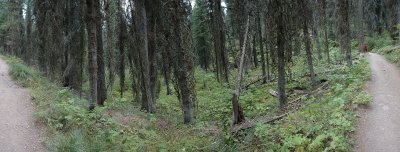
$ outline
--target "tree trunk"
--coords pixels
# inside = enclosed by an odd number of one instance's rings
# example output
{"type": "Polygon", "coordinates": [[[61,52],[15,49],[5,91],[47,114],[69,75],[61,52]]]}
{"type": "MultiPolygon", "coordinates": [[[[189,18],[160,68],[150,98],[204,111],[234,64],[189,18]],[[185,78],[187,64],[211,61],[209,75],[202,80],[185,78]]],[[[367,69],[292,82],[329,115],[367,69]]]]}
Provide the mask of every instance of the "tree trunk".
{"type": "Polygon", "coordinates": [[[118,66],[119,68],[118,72],[119,70],[120,86],[120,95],[123,96],[123,94],[125,91],[125,60],[125,51],[124,47],[123,40],[120,35],[119,41],[118,39],[119,43],[119,63],[118,61],[119,66],[118,66]]]}
{"type": "MultiPolygon", "coordinates": [[[[280,10],[278,17],[276,18],[275,19],[277,26],[276,34],[277,38],[277,55],[278,61],[277,65],[278,71],[278,88],[280,108],[284,110],[287,106],[287,98],[285,88],[286,84],[285,71],[285,47],[287,47],[288,43],[286,43],[285,35],[286,33],[284,22],[282,21],[284,17],[284,10],[280,10]]],[[[280,2],[277,2],[280,0],[275,0],[276,6],[281,7],[282,7],[280,2]]]]}
{"type": "Polygon", "coordinates": [[[97,64],[98,68],[97,73],[98,78],[97,81],[97,103],[99,106],[103,106],[106,99],[105,80],[105,73],[104,54],[103,43],[102,32],[103,34],[102,22],[101,7],[100,0],[96,0],[95,3],[96,23],[96,29],[97,49],[97,64]]]}
{"type": "Polygon", "coordinates": [[[97,48],[96,43],[97,39],[96,34],[96,15],[95,4],[95,0],[86,0],[87,10],[87,20],[88,42],[88,58],[89,76],[90,104],[89,110],[90,109],[91,110],[95,108],[97,99],[97,83],[98,79],[97,74],[97,48]]]}
{"type": "Polygon", "coordinates": [[[156,53],[157,47],[157,36],[156,32],[158,19],[157,17],[157,13],[159,10],[159,1],[146,1],[145,3],[146,11],[147,25],[148,45],[148,56],[149,64],[150,84],[151,94],[154,102],[156,101],[156,97],[158,92],[156,87],[158,83],[159,84],[158,80],[157,61],[156,63],[157,51],[156,53]]]}
{"type": "Polygon", "coordinates": [[[176,82],[176,90],[178,98],[182,104],[183,115],[185,124],[192,122],[193,116],[193,110],[196,106],[196,101],[194,77],[194,69],[195,71],[192,55],[189,49],[191,48],[191,40],[189,39],[191,36],[189,32],[192,30],[184,23],[189,21],[186,18],[188,14],[184,13],[177,13],[180,12],[185,12],[187,11],[183,3],[179,0],[172,0],[172,8],[174,8],[172,14],[172,23],[175,23],[172,26],[172,38],[166,38],[172,40],[172,44],[171,55],[173,59],[174,71],[176,82]]]}
{"type": "Polygon", "coordinates": [[[120,81],[120,94],[122,97],[125,90],[125,58],[126,54],[125,47],[125,42],[127,29],[124,17],[123,18],[123,14],[122,3],[121,5],[119,0],[118,9],[119,27],[118,42],[119,56],[118,69],[120,81]]]}
{"type": "Polygon", "coordinates": [[[329,49],[328,31],[327,23],[326,4],[326,0],[321,0],[319,6],[320,4],[321,18],[321,24],[323,33],[324,45],[324,51],[326,54],[328,63],[332,62],[331,61],[329,53],[330,52],[329,49]]]}
{"type": "Polygon", "coordinates": [[[381,35],[383,30],[384,25],[385,25],[384,17],[383,13],[384,15],[384,8],[385,10],[384,5],[384,0],[380,0],[379,3],[380,1],[379,18],[379,22],[380,26],[378,26],[378,34],[381,35]]]}
{"type": "Polygon", "coordinates": [[[268,17],[266,14],[265,25],[265,50],[266,64],[267,80],[270,80],[271,78],[270,61],[270,53],[272,46],[271,48],[272,44],[272,40],[270,40],[272,37],[272,33],[268,33],[271,32],[267,29],[270,27],[269,24],[269,18],[266,17],[268,17]],[[269,48],[271,49],[268,49],[269,48]]]}
{"type": "Polygon", "coordinates": [[[27,51],[25,57],[25,61],[27,61],[27,63],[31,64],[33,61],[31,57],[36,53],[34,49],[33,48],[32,28],[33,24],[32,16],[32,0],[28,0],[27,2],[26,17],[26,42],[27,48],[26,46],[27,51]]]}
{"type": "Polygon", "coordinates": [[[301,47],[302,49],[301,40],[301,32],[295,31],[294,34],[294,39],[293,37],[294,43],[294,56],[299,56],[301,53],[301,47]]]}
{"type": "Polygon", "coordinates": [[[304,38],[305,48],[307,59],[307,61],[310,73],[311,86],[314,86],[316,81],[315,80],[315,76],[314,72],[313,61],[311,48],[311,39],[308,30],[308,25],[307,21],[304,21],[303,26],[303,32],[304,38]]]}
{"type": "MultiPolygon", "coordinates": [[[[309,31],[309,27],[311,19],[312,13],[310,7],[309,9],[309,5],[308,1],[301,1],[301,8],[303,16],[302,20],[303,32],[305,48],[307,59],[307,61],[310,73],[311,86],[314,86],[316,81],[315,82],[315,77],[313,63],[312,51],[311,40],[309,31]]],[[[317,36],[316,39],[318,39],[317,36]]]]}
{"type": "MultiPolygon", "coordinates": [[[[170,88],[171,81],[171,77],[172,63],[173,59],[171,59],[171,54],[170,50],[172,47],[170,41],[172,40],[166,39],[170,37],[170,34],[168,30],[167,31],[165,26],[169,24],[163,22],[165,22],[165,21],[160,13],[158,17],[160,18],[159,24],[159,28],[163,34],[164,41],[162,41],[162,44],[163,48],[161,53],[162,59],[162,73],[163,75],[167,93],[165,94],[170,95],[172,94],[171,86],[170,88]]],[[[208,62],[205,67],[208,68],[208,62]]]]}
{"type": "Polygon", "coordinates": [[[64,27],[64,38],[63,45],[64,43],[63,53],[63,57],[62,70],[64,71],[62,75],[62,79],[63,87],[70,87],[71,76],[69,73],[70,69],[69,71],[68,67],[70,63],[69,64],[70,57],[69,57],[71,49],[71,39],[70,37],[72,33],[71,32],[72,27],[70,26],[72,25],[71,22],[73,15],[70,14],[71,10],[71,6],[70,3],[66,3],[66,6],[64,14],[64,15],[68,17],[65,17],[64,22],[66,23],[64,27]]]}
{"type": "Polygon", "coordinates": [[[225,43],[226,43],[225,31],[224,26],[225,26],[223,20],[223,12],[221,4],[221,0],[213,0],[212,9],[212,21],[213,27],[212,25],[213,31],[214,45],[216,66],[217,74],[217,78],[219,82],[224,82],[229,83],[228,70],[228,62],[225,43]]]}
{"type": "Polygon", "coordinates": [[[245,121],[245,117],[242,109],[239,103],[240,99],[241,85],[242,78],[243,76],[244,66],[246,51],[247,50],[246,47],[248,37],[249,27],[249,17],[248,17],[246,26],[244,38],[242,48],[240,62],[239,68],[238,70],[237,83],[235,91],[233,94],[232,98],[233,120],[233,124],[240,124],[244,122],[245,121]]]}
{"type": "Polygon", "coordinates": [[[147,24],[147,19],[145,7],[145,0],[136,0],[138,15],[138,28],[140,40],[140,49],[139,54],[141,63],[140,63],[142,68],[141,72],[142,82],[143,82],[142,87],[142,109],[143,109],[150,113],[154,113],[156,109],[155,110],[155,106],[151,89],[150,79],[150,71],[149,54],[147,24]]]}
{"type": "Polygon", "coordinates": [[[87,6],[85,8],[85,0],[76,0],[78,1],[77,4],[80,4],[78,8],[79,15],[77,16],[80,16],[79,19],[80,24],[79,29],[77,32],[77,41],[79,42],[77,45],[77,49],[76,58],[78,62],[77,63],[78,67],[77,70],[79,70],[77,77],[78,81],[77,83],[79,90],[79,97],[82,98],[83,83],[84,65],[84,59],[85,51],[84,51],[86,46],[84,41],[87,36],[87,35],[85,32],[86,26],[87,28],[87,24],[85,24],[85,21],[87,17],[85,14],[86,13],[85,10],[87,6]]]}
{"type": "Polygon", "coordinates": [[[400,20],[400,4],[398,1],[397,6],[397,24],[398,22],[397,27],[398,25],[397,30],[399,30],[398,33],[399,31],[398,36],[398,40],[400,44],[400,26],[399,28],[400,20]]]}
{"type": "Polygon", "coordinates": [[[322,52],[320,40],[319,33],[319,28],[317,20],[315,20],[314,23],[313,34],[314,40],[316,45],[317,53],[318,60],[321,60],[322,58],[322,52]]]}
{"type": "Polygon", "coordinates": [[[170,86],[171,74],[171,60],[170,55],[167,49],[171,48],[169,43],[166,43],[166,47],[162,53],[163,59],[162,58],[163,64],[162,68],[165,83],[167,92],[166,93],[167,95],[171,95],[172,93],[170,86]]]}
{"type": "Polygon", "coordinates": [[[355,17],[356,19],[356,23],[354,24],[356,27],[358,33],[357,34],[358,46],[360,54],[361,53],[363,52],[364,36],[364,21],[363,4],[363,0],[357,0],[357,5],[356,3],[357,11],[356,9],[357,16],[355,17]]]}
{"type": "Polygon", "coordinates": [[[257,69],[258,65],[257,50],[256,47],[257,43],[256,42],[256,34],[253,35],[252,49],[253,53],[252,52],[253,55],[253,59],[254,65],[257,69]]]}
{"type": "MultiPolygon", "coordinates": [[[[135,18],[133,19],[135,20],[131,20],[130,29],[128,30],[130,34],[129,35],[125,35],[129,42],[127,45],[130,51],[126,52],[128,54],[128,58],[131,71],[132,75],[132,81],[135,82],[136,86],[133,86],[134,83],[132,83],[132,93],[134,94],[135,98],[134,100],[137,102],[141,102],[143,105],[143,101],[146,98],[143,89],[144,84],[142,72],[143,71],[141,56],[140,52],[142,47],[141,44],[139,28],[139,18],[140,18],[137,13],[138,10],[130,9],[131,14],[130,15],[135,18]]],[[[133,1],[129,1],[131,6],[132,6],[133,1]]],[[[134,2],[137,3],[137,1],[134,2]]]]}
{"type": "Polygon", "coordinates": [[[106,20],[106,24],[107,38],[106,36],[107,42],[107,53],[108,59],[107,57],[108,77],[108,83],[106,87],[106,90],[108,90],[113,93],[113,87],[115,80],[116,62],[115,53],[117,52],[115,39],[116,41],[117,39],[117,34],[115,34],[115,31],[120,28],[116,28],[116,27],[119,22],[117,22],[115,18],[118,18],[119,8],[120,4],[120,0],[116,2],[112,0],[106,0],[105,2],[106,8],[105,6],[106,20]],[[114,13],[117,9],[118,13],[114,13]]]}
{"type": "Polygon", "coordinates": [[[347,64],[348,67],[352,67],[351,50],[351,33],[350,29],[349,10],[349,0],[338,0],[337,3],[338,22],[337,20],[338,28],[338,35],[341,53],[343,57],[344,53],[347,64]]]}
{"type": "Polygon", "coordinates": [[[265,59],[264,49],[262,33],[261,16],[260,9],[261,9],[259,5],[256,18],[257,30],[257,34],[259,42],[259,46],[261,58],[261,62],[262,74],[264,78],[262,82],[263,83],[265,84],[266,83],[268,78],[267,75],[265,59]]]}
{"type": "Polygon", "coordinates": [[[276,72],[275,70],[277,66],[277,44],[276,40],[277,40],[276,30],[277,30],[274,24],[277,24],[272,21],[272,17],[268,22],[268,32],[270,37],[269,40],[269,55],[271,71],[273,71],[274,77],[276,76],[276,72]]]}

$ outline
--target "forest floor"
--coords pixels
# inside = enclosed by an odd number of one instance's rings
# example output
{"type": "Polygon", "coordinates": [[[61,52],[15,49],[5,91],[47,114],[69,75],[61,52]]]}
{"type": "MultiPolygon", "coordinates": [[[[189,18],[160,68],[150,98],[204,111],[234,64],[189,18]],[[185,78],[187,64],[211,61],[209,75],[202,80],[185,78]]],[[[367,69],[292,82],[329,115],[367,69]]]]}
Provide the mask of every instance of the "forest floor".
{"type": "Polygon", "coordinates": [[[35,114],[35,107],[27,90],[17,85],[13,82],[12,78],[8,75],[9,68],[5,61],[0,60],[0,151],[5,151],[12,152],[16,151],[20,152],[24,151],[26,152],[43,151],[45,150],[41,144],[44,139],[44,127],[35,121],[34,112],[35,114]]]}
{"type": "Polygon", "coordinates": [[[374,97],[374,100],[367,106],[359,108],[360,117],[358,127],[356,130],[356,141],[355,150],[362,152],[398,151],[400,148],[400,117],[399,113],[400,107],[400,71],[395,65],[388,62],[383,56],[373,53],[366,54],[366,57],[370,64],[372,71],[371,81],[367,85],[369,93],[374,97]]]}
{"type": "MultiPolygon", "coordinates": [[[[48,79],[33,66],[27,66],[20,59],[10,56],[1,56],[9,65],[9,73],[16,83],[27,88],[34,104],[30,103],[27,94],[25,99],[27,103],[22,105],[36,105],[35,120],[30,113],[29,121],[38,121],[46,125],[46,140],[42,143],[48,151],[130,151],[134,149],[138,151],[283,151],[349,151],[353,150],[357,106],[369,103],[372,99],[365,90],[365,83],[369,80],[371,71],[365,58],[359,58],[357,53],[353,53],[355,66],[351,69],[339,64],[333,65],[321,60],[314,62],[318,80],[327,82],[326,88],[314,88],[309,85],[308,69],[304,67],[305,59],[302,55],[295,58],[289,69],[293,72],[287,86],[290,101],[297,101],[291,104],[290,109],[296,109],[285,117],[271,124],[264,124],[260,123],[250,129],[234,134],[230,132],[232,113],[230,104],[232,88],[226,84],[221,84],[216,81],[214,74],[200,69],[195,71],[198,112],[195,123],[188,125],[183,125],[180,104],[175,95],[166,95],[166,89],[160,89],[160,95],[157,101],[157,113],[150,115],[140,110],[140,104],[133,101],[132,90],[127,90],[120,97],[119,83],[115,84],[104,107],[98,107],[92,111],[88,111],[89,101],[81,98],[68,88],[62,87],[59,82],[48,79]],[[314,91],[319,90],[313,95],[308,97],[295,93],[295,90],[314,91]]],[[[274,117],[280,115],[278,100],[267,91],[276,89],[276,81],[266,84],[256,83],[251,85],[242,92],[241,99],[241,105],[248,120],[254,120],[260,117],[274,117]]],[[[261,68],[249,69],[244,76],[244,84],[250,84],[260,77],[261,68]]],[[[332,48],[332,60],[339,58],[339,49],[332,48]]],[[[7,77],[7,67],[3,64],[0,68],[7,77]]],[[[83,93],[87,95],[88,83],[83,84],[83,93]]],[[[35,139],[23,142],[35,141],[41,137],[27,137],[35,139]]],[[[0,82],[5,84],[12,83],[9,76],[7,82],[0,82]]],[[[232,83],[236,73],[232,70],[232,83]]],[[[131,84],[131,79],[127,79],[126,84],[131,84]]],[[[19,109],[12,106],[6,109],[19,109]]],[[[164,84],[159,88],[167,88],[164,84]]]]}

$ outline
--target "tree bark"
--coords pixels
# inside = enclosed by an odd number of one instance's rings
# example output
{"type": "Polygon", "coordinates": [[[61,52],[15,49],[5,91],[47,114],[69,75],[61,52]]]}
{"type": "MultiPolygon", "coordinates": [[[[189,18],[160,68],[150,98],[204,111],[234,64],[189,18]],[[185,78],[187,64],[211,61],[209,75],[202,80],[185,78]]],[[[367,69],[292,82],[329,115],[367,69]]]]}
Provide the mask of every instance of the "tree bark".
{"type": "Polygon", "coordinates": [[[90,105],[89,109],[91,110],[95,108],[98,95],[97,94],[97,83],[98,79],[97,74],[97,48],[96,43],[97,39],[96,34],[96,19],[95,0],[86,0],[87,10],[87,20],[88,42],[88,59],[89,75],[89,79],[90,99],[90,105]]]}
{"type": "Polygon", "coordinates": [[[300,1],[302,6],[301,7],[302,12],[303,16],[302,22],[303,26],[303,32],[305,48],[307,59],[307,61],[310,73],[311,86],[314,86],[316,82],[315,79],[314,69],[313,64],[312,51],[311,40],[309,31],[308,27],[309,28],[311,17],[311,8],[310,10],[308,1],[300,1]]]}
{"type": "Polygon", "coordinates": [[[195,71],[192,55],[189,49],[191,48],[191,43],[189,38],[191,37],[189,32],[191,28],[186,25],[188,21],[186,19],[187,15],[187,9],[183,3],[179,0],[172,0],[172,6],[173,10],[171,16],[173,25],[172,25],[172,38],[166,38],[171,40],[172,43],[171,56],[174,60],[173,59],[174,73],[176,82],[175,87],[177,94],[179,100],[181,101],[184,120],[185,125],[191,122],[194,114],[193,110],[196,106],[196,101],[194,77],[194,69],[195,71]]]}
{"type": "Polygon", "coordinates": [[[215,59],[217,74],[217,78],[219,82],[224,82],[229,83],[228,68],[228,62],[225,42],[226,44],[226,39],[223,18],[223,12],[221,4],[221,0],[213,0],[213,4],[211,6],[213,11],[212,12],[212,22],[213,26],[212,27],[213,31],[214,45],[215,55],[215,59]]]}
{"type": "Polygon", "coordinates": [[[118,42],[119,56],[118,69],[120,81],[120,94],[122,97],[126,88],[125,85],[125,68],[126,70],[125,63],[126,54],[125,47],[125,42],[127,29],[124,17],[123,16],[123,11],[121,1],[119,0],[118,9],[118,16],[119,20],[118,24],[119,27],[118,42]]]}
{"type": "Polygon", "coordinates": [[[238,71],[237,82],[235,92],[233,93],[232,100],[233,118],[233,123],[234,125],[243,123],[245,121],[245,117],[242,109],[239,103],[240,99],[241,85],[243,75],[245,58],[246,54],[246,46],[248,37],[249,27],[249,17],[248,17],[246,26],[245,31],[245,32],[241,53],[240,63],[238,71]]]}
{"type": "Polygon", "coordinates": [[[319,30],[320,28],[318,23],[320,19],[319,14],[318,15],[315,11],[314,15],[313,28],[312,30],[313,34],[313,38],[315,42],[317,51],[317,55],[319,61],[320,60],[322,59],[322,50],[321,46],[319,30]]]}
{"type": "Polygon", "coordinates": [[[104,101],[106,100],[105,79],[105,68],[104,57],[103,40],[102,35],[103,31],[102,24],[102,20],[101,7],[100,0],[96,0],[94,5],[96,13],[96,26],[97,52],[97,64],[98,68],[97,73],[98,78],[97,81],[97,105],[102,106],[104,105],[104,101]]]}
{"type": "Polygon", "coordinates": [[[26,43],[27,47],[26,47],[28,51],[26,52],[25,59],[28,63],[32,63],[33,61],[31,57],[36,53],[33,47],[32,30],[33,23],[32,16],[32,0],[28,0],[27,2],[26,17],[26,43]]]}
{"type": "Polygon", "coordinates": [[[321,17],[321,24],[323,33],[324,45],[324,51],[326,54],[328,63],[332,62],[331,61],[330,56],[328,34],[327,20],[326,7],[326,0],[321,0],[320,2],[319,0],[320,5],[321,17]]]}
{"type": "Polygon", "coordinates": [[[138,24],[139,22],[138,28],[140,39],[140,50],[139,52],[141,63],[140,63],[142,68],[141,72],[142,82],[143,82],[142,87],[142,109],[143,109],[150,113],[154,113],[156,109],[155,110],[155,106],[151,89],[150,79],[150,72],[149,53],[148,40],[147,19],[145,7],[145,0],[136,0],[138,15],[138,24]]]}
{"type": "Polygon", "coordinates": [[[348,67],[352,67],[351,50],[351,33],[350,28],[349,11],[349,0],[338,0],[337,3],[337,8],[338,18],[337,22],[338,26],[338,35],[341,53],[343,57],[344,54],[347,64],[348,67]]]}
{"type": "Polygon", "coordinates": [[[271,78],[271,74],[270,57],[271,59],[270,55],[270,51],[272,51],[272,45],[273,47],[272,41],[274,41],[270,38],[274,37],[271,35],[274,33],[269,33],[272,31],[268,30],[270,28],[268,15],[266,15],[265,24],[265,34],[266,32],[265,41],[265,50],[266,64],[267,80],[270,80],[271,78]],[[268,49],[269,48],[271,49],[268,49]]]}
{"type": "Polygon", "coordinates": [[[77,66],[79,71],[77,76],[79,88],[79,97],[82,98],[83,83],[84,65],[84,57],[85,51],[84,51],[86,46],[84,40],[87,35],[85,32],[87,25],[85,22],[86,18],[87,18],[85,10],[87,7],[85,4],[85,0],[76,0],[78,1],[77,4],[80,4],[78,8],[78,12],[81,13],[77,16],[80,16],[79,19],[80,24],[79,29],[77,32],[77,39],[79,43],[77,45],[77,54],[76,52],[77,58],[76,56],[78,66],[77,66]]]}
{"type": "Polygon", "coordinates": [[[149,64],[150,84],[151,94],[154,102],[156,101],[156,97],[158,92],[156,85],[159,84],[156,57],[157,59],[157,51],[156,53],[157,47],[157,30],[156,32],[157,26],[158,18],[159,4],[159,0],[148,0],[145,2],[146,16],[148,22],[147,26],[148,44],[148,56],[149,64]]]}
{"type": "MultiPolygon", "coordinates": [[[[284,12],[283,8],[280,8],[278,16],[275,19],[277,26],[276,34],[277,38],[277,49],[278,67],[277,65],[278,71],[278,88],[280,108],[284,110],[287,106],[287,98],[285,88],[286,84],[285,71],[285,47],[287,47],[288,43],[286,43],[285,35],[287,31],[284,29],[286,29],[284,24],[287,24],[282,21],[284,18],[284,13],[288,12],[284,12]]],[[[276,6],[281,7],[283,7],[280,1],[281,0],[276,0],[274,1],[276,5],[276,6]]]]}
{"type": "Polygon", "coordinates": [[[364,21],[363,4],[363,0],[357,0],[357,5],[356,3],[357,11],[356,9],[357,16],[355,17],[356,19],[356,23],[354,24],[356,27],[358,34],[357,32],[358,48],[360,53],[364,52],[363,51],[364,37],[364,21]]]}
{"type": "Polygon", "coordinates": [[[169,43],[167,41],[166,46],[166,47],[162,52],[163,59],[162,60],[163,64],[162,69],[165,83],[167,92],[166,93],[167,95],[171,95],[172,93],[172,91],[170,87],[171,75],[171,59],[170,54],[167,49],[169,49],[171,48],[169,43]]]}
{"type": "Polygon", "coordinates": [[[259,46],[261,58],[261,63],[262,73],[263,77],[264,77],[262,82],[265,84],[266,83],[268,78],[267,77],[266,65],[265,60],[265,56],[264,49],[262,32],[261,17],[260,8],[261,10],[260,6],[256,9],[258,9],[256,18],[257,30],[257,34],[259,42],[259,46]]]}
{"type": "Polygon", "coordinates": [[[72,30],[71,23],[71,18],[72,16],[70,15],[71,9],[70,3],[66,3],[66,6],[63,15],[68,16],[64,18],[64,22],[66,23],[63,29],[64,29],[63,53],[62,68],[63,71],[62,78],[63,87],[69,87],[70,85],[71,77],[69,73],[71,66],[68,66],[72,63],[69,63],[70,58],[69,56],[71,49],[71,45],[70,40],[72,38],[69,38],[71,34],[71,28],[72,30]]]}
{"type": "Polygon", "coordinates": [[[107,47],[106,51],[107,55],[107,59],[108,77],[108,83],[106,87],[106,90],[110,90],[111,93],[113,91],[113,87],[115,80],[116,62],[115,53],[117,52],[115,39],[116,41],[117,39],[117,35],[119,35],[120,34],[115,34],[116,29],[117,31],[116,25],[117,27],[118,23],[115,18],[118,18],[118,15],[116,15],[115,10],[119,11],[120,0],[116,1],[116,2],[112,0],[105,0],[105,9],[106,17],[105,15],[107,36],[106,38],[107,42],[106,41],[107,47]]]}
{"type": "Polygon", "coordinates": [[[255,68],[259,67],[258,66],[257,50],[256,47],[257,43],[256,42],[256,34],[253,35],[252,49],[253,53],[252,52],[253,58],[253,60],[255,68]]]}

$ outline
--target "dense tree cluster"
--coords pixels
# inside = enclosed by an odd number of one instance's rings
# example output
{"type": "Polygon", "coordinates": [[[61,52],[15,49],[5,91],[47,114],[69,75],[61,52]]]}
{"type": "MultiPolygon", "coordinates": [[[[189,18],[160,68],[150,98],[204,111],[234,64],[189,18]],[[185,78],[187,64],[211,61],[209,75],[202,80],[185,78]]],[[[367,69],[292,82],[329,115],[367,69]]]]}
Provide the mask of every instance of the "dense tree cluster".
{"type": "Polygon", "coordinates": [[[190,123],[196,114],[196,95],[194,74],[197,66],[206,71],[215,73],[215,78],[222,84],[230,88],[231,80],[236,81],[236,88],[232,98],[232,104],[235,124],[242,123],[245,118],[240,106],[240,94],[242,87],[243,73],[260,66],[262,83],[266,83],[274,78],[278,79],[277,90],[281,108],[285,110],[288,103],[285,88],[287,80],[291,75],[290,65],[294,56],[304,56],[310,75],[310,85],[317,84],[313,65],[315,52],[319,61],[325,58],[327,62],[346,62],[348,66],[352,67],[351,50],[351,39],[356,37],[361,50],[365,35],[373,36],[387,30],[393,39],[397,39],[399,34],[398,26],[400,18],[400,2],[396,0],[225,0],[95,0],[8,0],[0,2],[0,43],[3,53],[18,56],[28,63],[36,66],[48,77],[74,90],[90,101],[90,109],[104,105],[118,76],[121,96],[130,85],[134,97],[133,101],[140,103],[143,110],[150,113],[155,113],[157,109],[157,99],[161,89],[161,82],[165,83],[167,94],[175,94],[180,101],[185,123],[190,123]],[[330,55],[331,40],[338,41],[342,57],[335,58],[330,55]],[[233,79],[232,72],[238,70],[237,79],[233,79]],[[87,81],[89,90],[85,92],[83,88],[87,81]],[[126,85],[126,79],[130,79],[132,84],[126,85]],[[171,82],[175,90],[171,91],[171,82]],[[303,46],[305,51],[301,52],[303,46]]]}

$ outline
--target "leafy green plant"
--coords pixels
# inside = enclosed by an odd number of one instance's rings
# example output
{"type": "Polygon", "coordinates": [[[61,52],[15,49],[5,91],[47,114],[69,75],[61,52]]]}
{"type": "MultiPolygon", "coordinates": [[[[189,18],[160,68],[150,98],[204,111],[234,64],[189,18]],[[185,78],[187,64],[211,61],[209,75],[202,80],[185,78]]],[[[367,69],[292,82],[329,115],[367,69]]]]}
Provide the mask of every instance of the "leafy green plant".
{"type": "Polygon", "coordinates": [[[366,43],[367,45],[368,43],[369,50],[378,49],[383,47],[392,45],[393,44],[393,40],[392,40],[387,32],[383,33],[385,34],[379,36],[373,37],[366,37],[365,41],[366,43]]]}
{"type": "Polygon", "coordinates": [[[11,67],[10,73],[13,78],[16,79],[26,79],[31,76],[31,73],[28,68],[27,68],[21,64],[13,64],[11,67]]]}
{"type": "Polygon", "coordinates": [[[367,92],[365,91],[363,91],[359,93],[353,101],[354,104],[365,105],[369,104],[373,99],[371,95],[367,92]]]}

